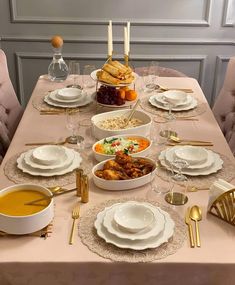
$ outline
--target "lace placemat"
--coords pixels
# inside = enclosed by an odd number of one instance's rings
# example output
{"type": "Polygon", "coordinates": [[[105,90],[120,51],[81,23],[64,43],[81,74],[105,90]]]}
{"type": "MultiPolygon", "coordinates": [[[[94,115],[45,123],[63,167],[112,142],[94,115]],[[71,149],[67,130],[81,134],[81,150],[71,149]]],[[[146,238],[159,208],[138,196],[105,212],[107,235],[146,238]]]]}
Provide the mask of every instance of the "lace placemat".
{"type": "Polygon", "coordinates": [[[78,232],[81,239],[84,244],[93,252],[105,258],[115,261],[134,263],[139,262],[149,262],[157,259],[161,259],[175,253],[183,244],[186,238],[186,227],[183,221],[180,217],[176,211],[155,201],[150,201],[145,199],[137,198],[130,197],[130,198],[110,200],[101,203],[88,210],[82,215],[80,219],[78,232]],[[122,249],[115,246],[107,243],[97,235],[96,230],[94,227],[94,224],[97,214],[105,208],[119,202],[124,202],[129,200],[134,200],[142,202],[148,202],[160,208],[169,213],[171,217],[175,223],[175,229],[173,237],[167,242],[155,249],[149,249],[137,251],[130,249],[122,249]]]}
{"type": "MultiPolygon", "coordinates": [[[[203,114],[205,111],[206,113],[207,105],[208,104],[199,102],[196,108],[186,111],[182,111],[176,112],[172,111],[174,114],[176,118],[189,118],[197,116],[203,114]]],[[[164,117],[167,115],[168,111],[166,110],[160,109],[154,106],[149,103],[149,97],[146,97],[142,99],[140,105],[142,109],[154,115],[156,115],[160,117],[164,117]]]]}
{"type": "MultiPolygon", "coordinates": [[[[34,97],[32,101],[32,103],[33,107],[39,111],[46,110],[44,111],[62,110],[66,111],[66,108],[64,108],[48,105],[44,100],[44,96],[45,98],[46,92],[45,94],[41,94],[34,97]]],[[[78,110],[83,113],[91,112],[96,110],[96,103],[95,98],[90,104],[83,106],[75,108],[70,108],[71,110],[73,109],[78,110]]]]}
{"type": "MultiPolygon", "coordinates": [[[[187,183],[188,189],[190,192],[190,187],[196,187],[195,190],[208,190],[215,180],[219,179],[223,179],[229,182],[234,179],[235,179],[235,166],[234,161],[233,161],[226,156],[222,154],[218,153],[223,161],[224,162],[222,168],[218,172],[210,174],[211,175],[190,176],[186,175],[188,180],[187,183]]],[[[170,171],[165,169],[164,167],[159,167],[157,173],[158,176],[162,179],[168,181],[170,171]]],[[[183,183],[181,182],[175,181],[175,183],[180,185],[183,183]]]]}
{"type": "MultiPolygon", "coordinates": [[[[23,151],[11,157],[6,163],[4,167],[4,173],[7,177],[7,178],[15,183],[19,184],[20,183],[28,183],[39,184],[45,187],[52,187],[56,185],[63,186],[75,183],[76,179],[75,175],[75,171],[62,175],[58,176],[45,177],[41,176],[34,176],[27,173],[22,172],[17,166],[17,162],[16,161],[19,156],[26,151],[23,151]]],[[[80,167],[83,168],[86,174],[88,174],[91,172],[89,171],[93,166],[94,162],[93,160],[92,151],[85,151],[81,153],[80,153],[82,160],[80,167]]]]}

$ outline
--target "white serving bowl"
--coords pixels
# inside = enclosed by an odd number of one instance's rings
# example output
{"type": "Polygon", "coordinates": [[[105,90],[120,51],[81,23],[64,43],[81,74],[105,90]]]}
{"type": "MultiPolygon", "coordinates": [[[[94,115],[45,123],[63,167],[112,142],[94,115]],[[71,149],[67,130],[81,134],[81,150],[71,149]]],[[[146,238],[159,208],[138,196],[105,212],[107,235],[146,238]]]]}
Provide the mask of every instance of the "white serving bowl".
{"type": "Polygon", "coordinates": [[[63,147],[54,145],[44,145],[46,146],[41,146],[34,149],[32,153],[32,157],[35,162],[44,165],[53,165],[57,164],[66,159],[66,155],[65,150],[63,147]]]}
{"type": "Polygon", "coordinates": [[[72,88],[72,87],[70,88],[65,88],[59,89],[56,95],[58,98],[67,100],[78,99],[82,94],[82,90],[77,88],[72,88]]]}
{"type": "Polygon", "coordinates": [[[131,202],[127,202],[119,206],[116,210],[114,214],[114,220],[122,230],[127,231],[132,233],[136,233],[145,229],[151,225],[153,223],[154,219],[154,214],[151,210],[151,209],[142,204],[132,201],[131,202]]]}
{"type": "MultiPolygon", "coordinates": [[[[113,138],[123,138],[132,137],[144,139],[148,141],[149,142],[149,146],[145,149],[141,151],[131,154],[128,155],[135,157],[140,156],[144,157],[148,155],[150,151],[152,145],[152,141],[148,139],[145,137],[137,135],[129,134],[125,135],[121,135],[113,136],[106,138],[105,139],[108,140],[112,139],[113,138]]],[[[115,158],[115,155],[113,155],[98,153],[95,149],[97,144],[99,144],[103,143],[104,139],[103,139],[101,140],[100,140],[94,144],[93,145],[92,150],[94,154],[96,160],[98,161],[102,161],[115,158]]]]}
{"type": "MultiPolygon", "coordinates": [[[[7,215],[0,213],[0,230],[5,232],[11,234],[19,235],[32,233],[42,229],[48,225],[52,220],[54,216],[54,212],[53,197],[48,205],[42,210],[38,212],[31,215],[19,216],[15,216],[7,215]]],[[[15,185],[5,188],[0,191],[0,197],[8,193],[21,190],[35,190],[44,193],[45,195],[52,196],[52,192],[46,188],[38,185],[30,184],[18,184],[20,185],[15,185]]]]}
{"type": "Polygon", "coordinates": [[[208,157],[208,153],[206,149],[202,147],[192,146],[184,146],[175,149],[175,155],[176,157],[186,161],[190,164],[198,164],[202,163],[206,161],[208,157]]]}
{"type": "Polygon", "coordinates": [[[127,190],[139,187],[144,185],[150,182],[154,177],[156,170],[156,163],[151,159],[147,158],[151,163],[155,165],[155,166],[154,170],[150,173],[141,177],[125,180],[107,180],[100,178],[99,177],[95,175],[95,171],[103,169],[103,167],[106,161],[109,161],[107,160],[103,161],[94,166],[92,170],[92,175],[94,183],[97,187],[107,190],[115,191],[118,190],[127,190]]]}
{"type": "Polygon", "coordinates": [[[176,90],[169,90],[162,93],[162,96],[166,102],[168,102],[176,106],[177,105],[184,103],[187,99],[187,93],[182,91],[176,90]]]}
{"type": "Polygon", "coordinates": [[[132,110],[127,110],[123,109],[125,110],[120,110],[102,113],[100,114],[94,115],[91,119],[92,124],[93,128],[93,134],[95,138],[100,139],[112,136],[128,134],[140,135],[146,137],[148,137],[150,133],[150,129],[152,121],[151,117],[149,115],[142,111],[136,110],[133,116],[135,118],[140,119],[143,123],[142,125],[135,127],[125,129],[115,130],[102,129],[102,128],[98,126],[98,123],[106,119],[124,116],[128,117],[131,111],[132,110]]]}

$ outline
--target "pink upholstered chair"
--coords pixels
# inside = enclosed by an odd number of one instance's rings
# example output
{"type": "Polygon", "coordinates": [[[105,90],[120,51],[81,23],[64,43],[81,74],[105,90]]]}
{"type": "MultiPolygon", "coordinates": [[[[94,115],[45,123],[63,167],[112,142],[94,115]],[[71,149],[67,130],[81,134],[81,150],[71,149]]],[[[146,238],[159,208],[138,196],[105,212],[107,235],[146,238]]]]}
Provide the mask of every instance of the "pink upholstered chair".
{"type": "Polygon", "coordinates": [[[233,154],[235,155],[235,57],[231,57],[228,64],[223,86],[216,100],[212,110],[217,121],[228,143],[233,154]]]}
{"type": "MultiPolygon", "coordinates": [[[[183,73],[177,70],[169,68],[161,67],[158,66],[157,68],[157,72],[158,76],[163,77],[186,77],[188,76],[183,73]]],[[[135,67],[135,72],[139,75],[143,75],[145,70],[146,70],[146,67],[137,67],[136,69],[135,67]]]]}
{"type": "Polygon", "coordinates": [[[6,56],[4,52],[0,48],[0,163],[8,147],[16,129],[19,122],[23,113],[23,110],[18,100],[11,82],[9,75],[6,56]]]}

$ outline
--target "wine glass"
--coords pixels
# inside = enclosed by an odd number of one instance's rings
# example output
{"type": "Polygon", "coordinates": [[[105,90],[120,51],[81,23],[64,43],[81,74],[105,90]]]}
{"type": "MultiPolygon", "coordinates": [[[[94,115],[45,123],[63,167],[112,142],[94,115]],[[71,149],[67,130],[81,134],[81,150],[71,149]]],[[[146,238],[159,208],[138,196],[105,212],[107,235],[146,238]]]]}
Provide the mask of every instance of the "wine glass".
{"type": "Polygon", "coordinates": [[[72,78],[73,82],[73,83],[67,86],[68,87],[77,88],[82,89],[82,88],[78,81],[80,73],[80,63],[77,61],[70,61],[69,64],[69,73],[72,78]]]}
{"type": "Polygon", "coordinates": [[[175,115],[172,113],[172,110],[175,105],[174,103],[169,100],[166,99],[168,98],[164,98],[164,95],[163,97],[165,101],[164,106],[166,106],[168,108],[168,112],[166,116],[164,117],[169,121],[171,121],[176,119],[175,115]]]}
{"type": "Polygon", "coordinates": [[[72,144],[76,144],[84,140],[84,137],[77,135],[79,127],[79,118],[80,120],[79,112],[80,111],[76,110],[67,109],[66,112],[66,125],[67,129],[71,131],[71,136],[68,137],[68,142],[72,144]]]}
{"type": "Polygon", "coordinates": [[[186,160],[180,159],[177,159],[173,160],[171,164],[172,168],[172,170],[174,170],[174,166],[178,171],[173,177],[174,180],[179,181],[186,181],[187,179],[187,177],[183,174],[182,173],[182,169],[188,167],[189,165],[189,164],[186,160]]]}
{"type": "Polygon", "coordinates": [[[155,61],[151,61],[148,68],[149,83],[147,86],[147,88],[154,90],[157,88],[156,79],[157,79],[159,63],[155,61]]]}
{"type": "Polygon", "coordinates": [[[91,77],[90,75],[93,71],[97,70],[96,69],[95,65],[85,65],[83,71],[83,88],[91,88],[95,87],[96,83],[95,82],[91,77]]]}

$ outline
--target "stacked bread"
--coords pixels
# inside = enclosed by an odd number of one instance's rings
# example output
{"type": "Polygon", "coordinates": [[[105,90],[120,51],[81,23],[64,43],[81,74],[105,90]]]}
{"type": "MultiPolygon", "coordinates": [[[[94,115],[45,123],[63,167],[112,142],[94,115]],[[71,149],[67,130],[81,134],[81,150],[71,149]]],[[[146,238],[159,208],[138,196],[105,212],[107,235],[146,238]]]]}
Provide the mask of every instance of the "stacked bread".
{"type": "Polygon", "coordinates": [[[98,80],[106,83],[114,85],[125,84],[130,84],[134,80],[134,76],[132,74],[132,70],[128,65],[128,67],[124,65],[117,61],[109,61],[108,63],[104,64],[104,65],[101,70],[97,72],[97,76],[98,80]]]}

